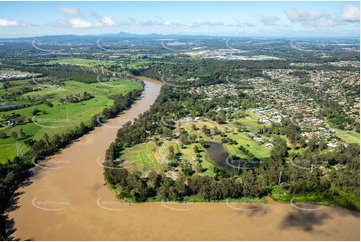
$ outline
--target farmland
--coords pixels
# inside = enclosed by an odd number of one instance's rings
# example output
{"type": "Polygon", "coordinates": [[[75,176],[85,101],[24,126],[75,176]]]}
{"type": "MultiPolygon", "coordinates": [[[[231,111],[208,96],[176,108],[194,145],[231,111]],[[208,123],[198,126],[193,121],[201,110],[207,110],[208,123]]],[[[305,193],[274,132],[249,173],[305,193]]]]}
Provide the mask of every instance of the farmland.
{"type": "Polygon", "coordinates": [[[110,95],[119,94],[125,94],[135,89],[141,89],[142,85],[136,82],[120,78],[113,77],[107,82],[99,82],[88,84],[82,83],[75,80],[60,82],[56,86],[54,82],[36,82],[37,78],[33,79],[29,79],[9,81],[10,87],[5,88],[3,85],[0,90],[1,103],[4,105],[15,105],[28,104],[32,106],[7,111],[1,110],[1,120],[0,133],[7,135],[0,139],[0,162],[11,160],[17,155],[16,142],[18,142],[22,152],[24,153],[30,149],[24,145],[24,141],[30,139],[39,139],[43,138],[45,133],[51,138],[56,134],[62,134],[70,130],[76,129],[82,122],[86,125],[90,123],[90,119],[94,114],[99,113],[106,107],[110,107],[114,102],[110,95]],[[21,92],[25,87],[29,91],[18,95],[14,98],[9,98],[15,93],[21,92]],[[34,109],[39,111],[34,116],[34,109]],[[47,103],[51,103],[51,105],[44,104],[44,99],[47,103]],[[11,135],[16,132],[16,138],[11,135]],[[77,100],[83,101],[73,101],[70,99],[77,100]]]}
{"type": "Polygon", "coordinates": [[[117,71],[122,71],[127,68],[132,69],[136,69],[147,68],[149,65],[149,61],[143,60],[139,57],[132,55],[127,54],[123,54],[106,58],[101,58],[93,57],[92,59],[80,58],[58,58],[54,59],[34,60],[19,60],[20,63],[30,65],[28,66],[48,65],[46,66],[61,65],[70,65],[74,66],[91,68],[93,67],[100,68],[104,68],[108,70],[117,71]]]}

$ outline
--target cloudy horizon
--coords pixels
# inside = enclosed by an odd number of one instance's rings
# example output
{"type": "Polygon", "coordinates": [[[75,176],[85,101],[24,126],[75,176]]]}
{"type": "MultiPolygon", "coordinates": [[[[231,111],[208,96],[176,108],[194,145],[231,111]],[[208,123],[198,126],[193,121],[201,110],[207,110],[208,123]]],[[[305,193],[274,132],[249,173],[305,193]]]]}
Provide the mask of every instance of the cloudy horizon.
{"type": "Polygon", "coordinates": [[[31,37],[49,35],[64,35],[69,34],[88,35],[94,35],[124,32],[138,34],[202,34],[219,36],[223,35],[242,36],[288,36],[292,37],[303,36],[334,37],[358,37],[360,33],[360,2],[335,2],[330,2],[0,2],[0,27],[1,33],[0,38],[31,37]]]}

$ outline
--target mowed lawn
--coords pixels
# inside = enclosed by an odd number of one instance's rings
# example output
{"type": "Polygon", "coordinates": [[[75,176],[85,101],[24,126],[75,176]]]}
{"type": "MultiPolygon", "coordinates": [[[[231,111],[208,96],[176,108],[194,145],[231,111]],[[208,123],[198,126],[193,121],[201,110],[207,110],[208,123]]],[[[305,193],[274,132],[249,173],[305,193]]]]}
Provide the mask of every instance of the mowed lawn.
{"type": "Polygon", "coordinates": [[[250,131],[254,132],[259,128],[263,127],[265,125],[263,124],[259,124],[258,122],[259,116],[249,111],[245,111],[246,117],[239,119],[233,120],[230,124],[230,126],[237,129],[241,126],[245,126],[250,127],[250,131]],[[237,126],[236,122],[240,123],[237,126]]]}
{"type": "MultiPolygon", "coordinates": [[[[17,148],[16,143],[13,139],[13,142],[9,144],[1,144],[0,147],[1,152],[0,153],[0,162],[3,163],[7,162],[8,160],[12,160],[17,154],[17,148]]],[[[25,152],[30,149],[24,145],[21,146],[20,147],[22,152],[25,152]]],[[[19,144],[21,145],[21,143],[19,144]]]]}
{"type": "MultiPolygon", "coordinates": [[[[236,135],[230,135],[230,138],[236,140],[238,144],[237,145],[233,145],[233,147],[239,149],[237,148],[241,145],[243,146],[251,152],[255,157],[260,158],[265,158],[270,157],[270,153],[271,147],[267,147],[263,144],[259,144],[259,143],[253,140],[247,135],[243,133],[239,133],[236,135]]],[[[231,145],[226,145],[228,151],[233,149],[229,147],[231,145]]],[[[238,149],[239,154],[243,154],[239,151],[238,149]]]]}
{"type": "Polygon", "coordinates": [[[336,134],[335,135],[339,137],[346,142],[350,144],[352,143],[359,144],[360,144],[360,134],[355,131],[348,132],[344,131],[334,128],[336,132],[336,134]]]}
{"type": "MultiPolygon", "coordinates": [[[[205,148],[201,147],[200,143],[195,143],[184,145],[184,149],[180,148],[179,140],[174,140],[170,141],[164,138],[162,140],[164,144],[160,146],[156,146],[154,142],[149,142],[131,147],[126,149],[120,158],[125,159],[125,166],[130,166],[130,169],[137,169],[146,172],[153,170],[160,171],[161,157],[163,156],[168,163],[169,161],[168,157],[169,153],[169,147],[173,147],[175,155],[178,151],[181,155],[180,158],[189,161],[194,168],[197,165],[196,156],[197,155],[194,151],[194,146],[198,146],[200,151],[198,154],[201,155],[201,164],[204,172],[199,175],[207,175],[214,176],[214,162],[210,160],[208,153],[205,148]]],[[[237,155],[245,159],[249,159],[251,158],[237,148],[242,145],[246,148],[256,157],[263,160],[270,160],[270,155],[271,147],[268,147],[255,141],[246,134],[242,132],[237,132],[237,125],[223,124],[217,124],[216,122],[202,118],[201,120],[194,122],[183,120],[180,126],[187,130],[189,136],[196,135],[198,142],[201,138],[206,142],[212,141],[217,143],[221,143],[221,136],[219,135],[206,136],[202,131],[203,124],[212,132],[214,127],[217,126],[219,130],[225,131],[228,129],[227,135],[232,139],[237,141],[238,145],[223,144],[223,146],[229,155],[237,155]],[[192,123],[196,125],[197,130],[191,130],[192,123]]],[[[249,114],[248,118],[238,119],[253,127],[262,125],[257,124],[257,117],[259,116],[246,112],[249,114]]],[[[173,132],[173,134],[179,134],[180,132],[179,128],[176,128],[173,132]]],[[[267,137],[261,137],[267,141],[267,137]]],[[[178,123],[174,126],[178,127],[178,123]]]]}
{"type": "MultiPolygon", "coordinates": [[[[222,125],[214,123],[210,121],[205,122],[199,121],[194,123],[200,130],[203,125],[206,125],[208,129],[212,129],[216,126],[223,131],[228,127],[232,128],[233,132],[228,133],[228,136],[232,139],[237,141],[237,145],[224,144],[225,149],[231,155],[237,155],[243,158],[249,158],[238,149],[239,146],[242,145],[250,151],[255,157],[260,158],[266,158],[270,157],[270,153],[271,147],[267,147],[263,144],[259,144],[246,134],[242,132],[237,132],[238,126],[233,124],[228,124],[222,125]]],[[[257,122],[258,116],[248,111],[247,112],[245,112],[249,115],[245,118],[239,119],[238,120],[241,124],[247,126],[251,126],[254,131],[263,126],[263,124],[258,124],[257,122]]],[[[203,136],[206,141],[210,140],[199,130],[196,133],[203,136]]],[[[220,136],[214,136],[215,141],[220,142],[220,136]]]]}
{"type": "MultiPolygon", "coordinates": [[[[120,158],[125,160],[124,166],[131,170],[138,170],[146,173],[152,171],[150,170],[160,171],[162,166],[160,153],[165,157],[166,162],[170,162],[167,157],[169,154],[169,147],[173,147],[175,154],[179,152],[182,154],[181,158],[189,161],[194,168],[197,162],[195,161],[196,155],[193,147],[196,145],[200,148],[200,144],[191,144],[187,145],[185,149],[180,149],[179,145],[175,142],[169,141],[164,141],[164,148],[155,145],[155,142],[150,142],[141,144],[128,148],[126,148],[120,158]],[[156,155],[158,158],[157,160],[156,155]]],[[[214,176],[214,170],[213,172],[214,165],[210,161],[205,158],[205,151],[203,148],[203,151],[199,153],[202,157],[202,167],[206,171],[200,175],[209,175],[214,176]]]]}
{"type": "Polygon", "coordinates": [[[214,169],[214,163],[210,160],[209,159],[209,155],[205,153],[207,152],[205,148],[202,148],[200,144],[190,144],[192,145],[187,145],[187,148],[180,151],[184,154],[183,155],[182,157],[189,161],[192,165],[195,168],[198,162],[196,161],[195,160],[197,154],[194,152],[194,146],[198,146],[199,150],[202,150],[198,154],[201,155],[201,160],[202,160],[201,164],[204,171],[204,172],[200,174],[205,175],[215,176],[214,169]]]}
{"type": "MultiPolygon", "coordinates": [[[[74,81],[69,81],[65,82],[65,86],[59,88],[33,92],[21,95],[27,100],[27,96],[31,96],[38,100],[45,96],[54,106],[51,108],[44,104],[38,105],[17,110],[13,110],[5,112],[1,112],[1,118],[12,113],[18,114],[26,116],[26,122],[29,118],[34,119],[35,123],[28,123],[24,125],[19,125],[12,127],[3,123],[4,127],[0,127],[0,131],[4,131],[9,137],[14,130],[18,135],[18,140],[21,144],[26,139],[39,139],[43,138],[45,133],[49,134],[50,139],[56,134],[62,134],[79,127],[82,121],[86,124],[90,124],[90,120],[93,115],[100,112],[106,107],[110,107],[114,101],[109,98],[110,95],[120,93],[125,94],[132,90],[142,88],[141,84],[133,81],[121,79],[116,79],[106,83],[97,83],[87,84],[74,81]],[[73,95],[74,97],[78,94],[82,97],[84,92],[89,93],[96,97],[89,100],[76,103],[66,103],[62,104],[60,101],[61,98],[65,99],[67,95],[73,95]],[[26,138],[21,138],[19,129],[23,129],[26,135],[26,138]],[[41,111],[35,117],[32,113],[35,108],[41,111]]],[[[0,162],[4,162],[8,159],[13,159],[16,154],[16,149],[13,150],[9,147],[15,147],[16,140],[11,137],[0,140],[0,162]],[[12,144],[11,146],[7,145],[12,144]]],[[[6,118],[2,118],[2,122],[6,121],[6,118]]],[[[23,150],[29,149],[28,147],[24,147],[23,150]]]]}
{"type": "Polygon", "coordinates": [[[338,136],[344,140],[345,142],[349,143],[353,143],[360,144],[360,134],[355,131],[353,131],[349,133],[337,134],[337,136],[338,136]]]}
{"type": "Polygon", "coordinates": [[[350,131],[341,130],[337,128],[325,119],[328,126],[332,127],[335,131],[336,133],[335,135],[339,137],[344,141],[351,144],[351,143],[360,144],[360,134],[353,130],[354,131],[348,132],[350,131]]]}

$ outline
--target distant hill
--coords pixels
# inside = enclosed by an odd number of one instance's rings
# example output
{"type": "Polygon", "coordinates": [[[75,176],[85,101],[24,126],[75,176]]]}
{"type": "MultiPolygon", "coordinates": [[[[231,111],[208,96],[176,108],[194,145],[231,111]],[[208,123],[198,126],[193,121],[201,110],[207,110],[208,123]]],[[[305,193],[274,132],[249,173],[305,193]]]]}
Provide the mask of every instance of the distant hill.
{"type": "Polygon", "coordinates": [[[218,37],[203,35],[173,35],[175,34],[170,35],[154,34],[156,33],[151,34],[147,34],[141,35],[137,34],[133,34],[122,32],[117,33],[119,34],[114,34],[104,35],[107,37],[134,38],[140,38],[145,39],[143,38],[156,39],[169,39],[173,38],[180,39],[195,39],[195,38],[199,39],[218,38],[220,37],[218,37]]]}
{"type": "Polygon", "coordinates": [[[0,38],[0,40],[32,40],[36,39],[40,41],[53,41],[55,40],[60,42],[79,41],[95,41],[99,39],[110,39],[114,38],[121,39],[200,39],[221,38],[219,37],[203,35],[178,35],[170,34],[172,35],[152,34],[134,34],[123,32],[113,34],[93,35],[49,35],[33,37],[11,38],[0,38]]]}

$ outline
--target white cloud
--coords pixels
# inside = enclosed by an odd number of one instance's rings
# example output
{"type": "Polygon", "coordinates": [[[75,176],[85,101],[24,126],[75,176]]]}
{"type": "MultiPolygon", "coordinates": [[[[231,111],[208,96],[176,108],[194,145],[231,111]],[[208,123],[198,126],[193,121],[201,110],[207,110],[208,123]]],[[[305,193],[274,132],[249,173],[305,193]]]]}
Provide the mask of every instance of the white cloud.
{"type": "Polygon", "coordinates": [[[319,27],[332,27],[337,26],[341,24],[338,20],[334,19],[331,19],[327,20],[325,22],[319,23],[319,27]]]}
{"type": "Polygon", "coordinates": [[[175,25],[175,24],[170,21],[166,21],[165,20],[164,25],[167,26],[171,27],[175,25]]]}
{"type": "Polygon", "coordinates": [[[310,20],[317,20],[323,17],[324,17],[324,13],[323,13],[319,11],[311,10],[308,12],[310,20]]]}
{"type": "Polygon", "coordinates": [[[76,8],[69,6],[57,6],[56,9],[57,10],[60,12],[64,13],[71,16],[84,16],[84,13],[80,10],[76,8]]]}
{"type": "Polygon", "coordinates": [[[307,10],[300,8],[296,7],[291,10],[288,10],[286,11],[287,17],[291,22],[302,22],[315,21],[325,17],[325,14],[322,12],[314,10],[307,10]]]}
{"type": "Polygon", "coordinates": [[[304,21],[308,20],[308,12],[306,10],[296,7],[291,10],[286,10],[287,17],[291,22],[304,21]]]}
{"type": "Polygon", "coordinates": [[[198,27],[195,23],[191,23],[189,22],[185,24],[187,25],[186,26],[191,28],[198,27]]]}
{"type": "Polygon", "coordinates": [[[17,21],[13,21],[4,19],[0,19],[0,27],[18,27],[25,26],[25,24],[23,23],[21,23],[17,21]]]}
{"type": "Polygon", "coordinates": [[[86,28],[105,27],[109,27],[118,26],[117,22],[111,18],[106,16],[98,16],[99,20],[90,22],[77,18],[73,18],[69,20],[58,20],[57,22],[49,24],[55,27],[64,28],[64,27],[73,28],[86,28]]]}
{"type": "Polygon", "coordinates": [[[115,26],[117,25],[116,21],[115,21],[109,17],[104,16],[103,18],[102,16],[102,22],[103,22],[105,26],[115,26]]]}
{"type": "Polygon", "coordinates": [[[275,26],[277,25],[276,22],[280,20],[278,17],[272,16],[266,16],[268,17],[262,16],[260,22],[261,22],[265,25],[271,26],[275,26]]]}
{"type": "Polygon", "coordinates": [[[100,20],[101,21],[96,21],[95,24],[96,27],[109,27],[116,26],[119,24],[116,21],[111,18],[106,16],[102,16],[100,20]]]}
{"type": "Polygon", "coordinates": [[[69,20],[70,26],[70,27],[75,28],[89,28],[93,27],[92,23],[82,20],[78,18],[74,18],[76,19],[71,19],[69,20]]]}
{"type": "Polygon", "coordinates": [[[287,10],[286,12],[288,20],[294,23],[298,22],[302,24],[303,26],[308,27],[314,28],[333,27],[342,25],[346,25],[345,19],[348,19],[348,21],[355,21],[356,17],[356,14],[358,14],[358,20],[359,18],[359,10],[352,5],[345,5],[343,11],[341,19],[340,15],[334,14],[334,16],[330,15],[331,14],[326,14],[320,11],[311,10],[307,10],[300,8],[296,7],[291,10],[287,10]]]}
{"type": "Polygon", "coordinates": [[[341,15],[343,20],[350,22],[355,22],[360,21],[360,9],[353,5],[345,5],[342,7],[342,11],[341,15]]]}

